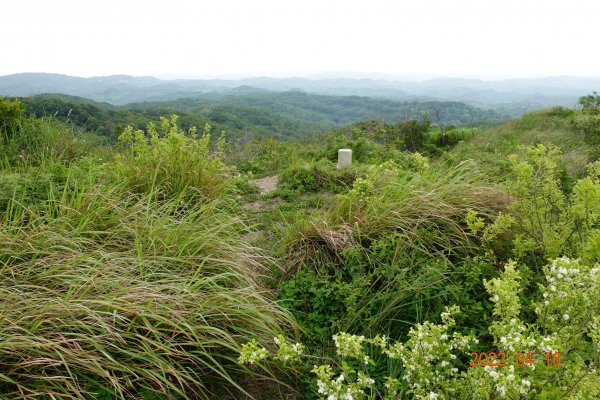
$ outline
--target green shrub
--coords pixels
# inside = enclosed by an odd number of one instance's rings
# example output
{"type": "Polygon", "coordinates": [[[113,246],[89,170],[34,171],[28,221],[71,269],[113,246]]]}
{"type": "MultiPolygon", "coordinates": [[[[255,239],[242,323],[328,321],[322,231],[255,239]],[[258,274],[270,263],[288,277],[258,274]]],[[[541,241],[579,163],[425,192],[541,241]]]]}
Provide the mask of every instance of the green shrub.
{"type": "Polygon", "coordinates": [[[162,197],[169,198],[184,193],[189,197],[207,201],[221,197],[233,187],[230,178],[232,170],[224,164],[220,152],[211,152],[210,127],[204,131],[203,135],[198,136],[193,128],[186,134],[177,125],[177,117],[172,115],[171,119],[161,118],[161,127],[159,131],[153,124],[148,125],[148,133],[128,127],[119,138],[119,143],[124,149],[121,153],[117,154],[113,169],[117,180],[123,180],[135,192],[142,193],[159,192],[162,197]]]}
{"type": "Polygon", "coordinates": [[[361,170],[361,166],[353,166],[341,169],[337,169],[337,165],[324,159],[314,162],[300,163],[288,167],[281,175],[279,183],[279,192],[284,198],[289,199],[299,194],[312,193],[323,191],[327,191],[335,193],[345,192],[349,189],[361,170]]]}
{"type": "Polygon", "coordinates": [[[397,400],[408,398],[425,399],[512,399],[516,398],[555,399],[595,399],[600,391],[600,377],[597,371],[598,351],[600,344],[600,299],[597,294],[600,287],[600,268],[561,257],[544,266],[544,283],[539,286],[539,300],[534,300],[535,316],[529,320],[524,320],[519,296],[522,289],[522,277],[515,263],[508,263],[500,277],[485,281],[485,288],[493,307],[493,320],[484,324],[494,341],[481,352],[478,346],[479,340],[472,334],[463,334],[457,330],[456,316],[461,311],[457,306],[449,307],[440,314],[441,322],[436,324],[429,321],[415,324],[404,341],[397,341],[388,335],[354,335],[342,332],[333,335],[336,353],[315,365],[314,354],[304,348],[301,343],[292,344],[282,338],[267,349],[254,340],[242,348],[239,362],[251,364],[280,363],[284,360],[294,360],[301,370],[316,375],[313,394],[330,398],[378,399],[397,400]],[[383,360],[395,360],[395,368],[385,370],[383,377],[378,370],[383,360]]]}
{"type": "Polygon", "coordinates": [[[600,144],[600,113],[588,112],[580,112],[571,118],[573,126],[583,137],[586,142],[591,145],[595,145],[595,146],[600,144]]]}
{"type": "MultiPolygon", "coordinates": [[[[330,208],[296,221],[284,228],[283,249],[286,272],[279,284],[279,294],[283,303],[292,313],[307,333],[301,336],[309,351],[323,357],[331,356],[333,351],[329,343],[330,336],[340,331],[361,335],[385,334],[404,339],[415,322],[437,319],[448,303],[459,304],[465,311],[460,320],[461,330],[481,332],[477,322],[490,319],[491,309],[485,297],[482,279],[496,276],[497,270],[492,260],[486,258],[474,235],[468,233],[465,218],[470,207],[475,207],[490,220],[507,205],[500,190],[487,185],[483,177],[467,164],[448,169],[444,166],[400,168],[392,162],[372,167],[364,176],[356,179],[351,190],[338,196],[330,208]]],[[[373,378],[382,377],[391,369],[397,368],[394,360],[382,360],[377,371],[371,371],[373,378]]]]}
{"type": "Polygon", "coordinates": [[[7,140],[14,136],[20,129],[25,110],[23,104],[18,99],[13,101],[6,99],[0,98],[0,140],[7,140]]]}
{"type": "Polygon", "coordinates": [[[302,153],[306,149],[303,144],[295,142],[287,142],[279,141],[273,138],[258,138],[246,143],[233,143],[228,146],[225,156],[226,161],[231,165],[235,165],[240,172],[245,173],[249,172],[258,175],[276,174],[299,157],[299,153],[302,153]]]}
{"type": "Polygon", "coordinates": [[[483,230],[483,239],[493,247],[497,241],[504,242],[508,239],[512,244],[511,256],[518,260],[526,260],[530,264],[540,268],[548,258],[563,256],[579,257],[583,248],[590,255],[588,239],[596,236],[600,225],[600,162],[590,164],[588,176],[576,181],[570,193],[565,193],[560,185],[559,165],[561,154],[558,147],[539,145],[522,148],[521,154],[510,156],[512,171],[505,186],[508,193],[515,200],[508,208],[508,213],[500,215],[494,223],[483,230]]]}
{"type": "Polygon", "coordinates": [[[349,132],[318,139],[316,155],[316,159],[324,158],[337,163],[338,155],[338,150],[343,148],[352,150],[353,163],[373,164],[381,162],[390,156],[390,149],[374,140],[368,136],[368,132],[360,125],[351,128],[349,132]]]}

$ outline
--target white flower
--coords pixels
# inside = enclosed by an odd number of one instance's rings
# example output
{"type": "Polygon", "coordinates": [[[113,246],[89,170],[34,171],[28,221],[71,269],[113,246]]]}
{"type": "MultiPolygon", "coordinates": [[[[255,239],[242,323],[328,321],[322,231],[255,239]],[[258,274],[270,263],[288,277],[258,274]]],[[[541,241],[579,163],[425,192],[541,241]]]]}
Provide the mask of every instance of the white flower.
{"type": "Polygon", "coordinates": [[[565,314],[564,313],[563,318],[565,321],[569,320],[569,318],[570,318],[568,314],[565,314]]]}

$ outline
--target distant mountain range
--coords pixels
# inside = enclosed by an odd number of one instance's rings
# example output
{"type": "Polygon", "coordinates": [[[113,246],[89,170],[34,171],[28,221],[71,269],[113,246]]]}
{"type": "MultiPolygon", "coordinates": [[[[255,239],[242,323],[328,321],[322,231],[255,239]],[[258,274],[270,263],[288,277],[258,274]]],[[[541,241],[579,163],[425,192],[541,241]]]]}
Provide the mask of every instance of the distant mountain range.
{"type": "Polygon", "coordinates": [[[279,78],[259,77],[233,80],[215,79],[186,79],[164,80],[153,77],[136,77],[123,75],[83,78],[57,74],[34,73],[0,76],[0,96],[28,96],[46,93],[57,93],[78,96],[115,105],[145,102],[164,102],[182,98],[194,97],[208,93],[228,95],[255,93],[261,90],[279,92],[294,90],[333,96],[361,96],[406,102],[449,101],[463,102],[476,107],[495,110],[502,114],[514,116],[532,109],[559,105],[575,106],[579,97],[600,90],[600,78],[560,77],[487,81],[475,79],[443,78],[423,81],[399,81],[379,79],[333,79],[279,78]]]}

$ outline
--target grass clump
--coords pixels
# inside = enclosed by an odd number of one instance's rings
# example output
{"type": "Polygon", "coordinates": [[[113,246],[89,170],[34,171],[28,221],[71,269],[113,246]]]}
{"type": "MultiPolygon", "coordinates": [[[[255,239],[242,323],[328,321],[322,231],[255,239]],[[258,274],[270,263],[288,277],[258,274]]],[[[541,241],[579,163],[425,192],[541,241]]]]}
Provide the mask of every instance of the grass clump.
{"type": "Polygon", "coordinates": [[[369,176],[355,180],[352,190],[347,195],[339,196],[337,202],[323,214],[290,227],[286,240],[287,258],[291,273],[302,265],[311,265],[317,268],[339,259],[342,251],[357,244],[366,249],[375,241],[394,235],[398,237],[396,253],[401,255],[408,250],[448,258],[459,253],[463,254],[473,247],[472,236],[466,228],[465,220],[468,210],[472,209],[489,218],[504,208],[508,200],[499,190],[484,183],[484,179],[466,163],[449,169],[445,167],[429,168],[420,173],[416,173],[398,168],[391,162],[373,168],[369,176]]]}

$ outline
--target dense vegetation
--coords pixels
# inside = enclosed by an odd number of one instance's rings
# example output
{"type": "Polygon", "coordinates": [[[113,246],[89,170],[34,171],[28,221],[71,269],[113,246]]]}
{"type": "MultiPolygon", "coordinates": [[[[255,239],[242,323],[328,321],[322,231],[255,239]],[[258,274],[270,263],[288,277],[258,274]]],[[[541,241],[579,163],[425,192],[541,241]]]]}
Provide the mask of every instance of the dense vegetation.
{"type": "Polygon", "coordinates": [[[128,125],[141,129],[162,116],[176,113],[183,130],[210,123],[217,132],[224,130],[237,142],[249,140],[256,137],[299,138],[310,136],[343,125],[367,119],[376,119],[394,122],[430,114],[436,124],[447,126],[459,124],[481,124],[498,122],[506,117],[491,111],[486,111],[457,102],[440,102],[408,103],[354,96],[346,97],[315,95],[294,91],[279,93],[251,89],[241,90],[237,95],[213,93],[165,102],[131,104],[119,107],[80,98],[62,95],[40,95],[22,99],[29,113],[35,117],[52,116],[63,121],[68,121],[82,128],[103,135],[115,137],[128,125]]]}
{"type": "MultiPolygon", "coordinates": [[[[184,117],[156,118],[150,113],[133,126],[124,117],[116,142],[77,127],[52,118],[26,115],[31,104],[0,99],[0,398],[165,399],[195,398],[413,399],[520,399],[599,398],[600,290],[600,97],[595,94],[582,98],[579,109],[557,108],[530,113],[515,121],[489,128],[451,126],[430,113],[393,121],[370,120],[355,123],[315,137],[283,141],[262,137],[230,142],[203,119],[197,120],[200,130],[181,128],[184,117]],[[335,163],[338,148],[353,149],[353,166],[338,170],[335,163]],[[275,191],[258,192],[254,175],[279,180],[275,191]],[[505,353],[505,367],[489,366],[491,353],[505,353]]],[[[44,97],[43,101],[72,109],[71,115],[97,115],[100,124],[124,113],[143,113],[69,99],[44,97]]],[[[273,112],[294,114],[283,100],[273,112]]],[[[233,109],[247,106],[242,96],[233,109]]]]}

